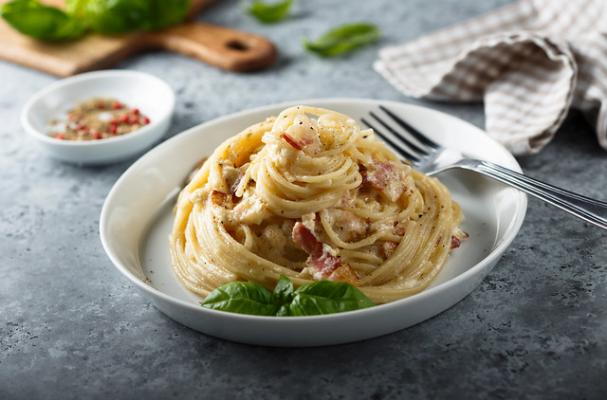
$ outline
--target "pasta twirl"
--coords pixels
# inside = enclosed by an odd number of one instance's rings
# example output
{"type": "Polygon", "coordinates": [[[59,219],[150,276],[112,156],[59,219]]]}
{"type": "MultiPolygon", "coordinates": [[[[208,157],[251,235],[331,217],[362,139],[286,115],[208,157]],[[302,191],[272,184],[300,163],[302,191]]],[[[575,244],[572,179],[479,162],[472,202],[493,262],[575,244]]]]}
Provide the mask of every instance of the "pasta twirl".
{"type": "Polygon", "coordinates": [[[417,293],[427,287],[443,266],[452,248],[458,246],[465,235],[458,227],[462,218],[462,213],[445,186],[436,179],[424,175],[397,158],[369,129],[363,131],[350,117],[329,110],[304,106],[285,109],[279,115],[252,126],[221,144],[206,161],[179,195],[170,243],[172,262],[177,276],[189,290],[203,297],[219,286],[235,280],[256,281],[271,289],[282,274],[298,285],[321,279],[345,281],[357,287],[376,303],[385,303],[417,293]]]}

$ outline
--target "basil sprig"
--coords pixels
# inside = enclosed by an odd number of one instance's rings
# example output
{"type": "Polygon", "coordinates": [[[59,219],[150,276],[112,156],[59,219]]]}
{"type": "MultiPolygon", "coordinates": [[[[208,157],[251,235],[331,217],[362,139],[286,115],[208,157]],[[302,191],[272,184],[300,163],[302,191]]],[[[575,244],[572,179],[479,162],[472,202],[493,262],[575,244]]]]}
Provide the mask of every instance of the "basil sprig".
{"type": "Polygon", "coordinates": [[[201,304],[205,307],[218,310],[227,311],[244,314],[261,315],[276,315],[280,306],[272,293],[262,286],[253,282],[231,282],[212,291],[201,304]]]}
{"type": "Polygon", "coordinates": [[[0,15],[15,29],[20,32],[37,39],[56,41],[76,39],[84,34],[86,30],[86,26],[79,20],[73,17],[69,14],[57,8],[44,5],[35,0],[14,0],[4,4],[0,8],[0,15]]]}
{"type": "Polygon", "coordinates": [[[354,23],[340,26],[329,31],[314,41],[305,41],[304,45],[306,49],[323,57],[333,57],[343,55],[353,51],[361,47],[377,41],[380,36],[380,30],[374,25],[366,23],[354,23]]]}
{"type": "Polygon", "coordinates": [[[329,314],[355,310],[369,307],[375,305],[360,290],[346,283],[325,280],[312,283],[301,287],[295,291],[293,299],[289,306],[289,315],[298,316],[329,314]]]}
{"type": "Polygon", "coordinates": [[[245,314],[271,316],[307,316],[337,313],[370,307],[374,305],[360,290],[348,284],[341,282],[324,280],[307,284],[295,289],[292,282],[284,276],[280,278],[272,293],[261,285],[253,282],[232,282],[224,285],[212,291],[202,303],[203,307],[224,311],[245,314]]]}
{"type": "Polygon", "coordinates": [[[60,41],[76,39],[82,36],[88,31],[110,34],[147,30],[158,30],[181,22],[186,16],[192,0],[66,0],[66,10],[44,5],[37,0],[12,0],[0,6],[0,15],[15,29],[23,34],[42,40],[53,41],[60,41]]]}
{"type": "Polygon", "coordinates": [[[264,23],[275,23],[282,20],[288,16],[293,0],[285,0],[272,3],[267,3],[261,0],[254,0],[248,8],[248,12],[258,20],[264,23]]]}
{"type": "Polygon", "coordinates": [[[114,34],[132,31],[149,31],[158,30],[181,22],[186,16],[192,0],[67,0],[67,11],[76,17],[84,20],[93,31],[105,34],[114,34]]]}

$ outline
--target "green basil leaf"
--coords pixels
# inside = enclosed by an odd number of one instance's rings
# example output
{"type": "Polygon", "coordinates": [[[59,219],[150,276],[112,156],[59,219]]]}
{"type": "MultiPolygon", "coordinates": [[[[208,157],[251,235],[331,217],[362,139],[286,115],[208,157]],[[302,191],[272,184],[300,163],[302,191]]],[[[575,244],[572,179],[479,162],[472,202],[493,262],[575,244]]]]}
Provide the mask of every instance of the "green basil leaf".
{"type": "Polygon", "coordinates": [[[293,297],[294,287],[292,282],[285,276],[281,276],[276,285],[274,289],[273,293],[277,301],[282,304],[291,302],[293,297]]]}
{"type": "Polygon", "coordinates": [[[306,49],[319,55],[325,57],[333,57],[343,55],[361,47],[374,42],[378,40],[380,36],[380,32],[375,25],[364,23],[356,23],[352,24],[346,24],[331,30],[314,41],[305,41],[305,45],[306,49]]]}
{"type": "Polygon", "coordinates": [[[184,20],[191,6],[191,0],[173,0],[169,1],[163,0],[68,0],[66,10],[83,19],[97,32],[108,34],[114,34],[140,30],[159,30],[178,23],[184,20]]]}
{"type": "Polygon", "coordinates": [[[94,31],[105,34],[116,34],[139,30],[143,29],[146,22],[150,17],[149,3],[145,0],[88,0],[86,1],[77,1],[72,5],[68,5],[68,9],[73,9],[77,17],[81,18],[89,24],[94,31]]]}
{"type": "Polygon", "coordinates": [[[207,308],[235,313],[257,315],[276,315],[279,308],[272,293],[259,284],[252,282],[240,282],[236,281],[224,285],[212,291],[201,304],[203,306],[207,308]]]}
{"type": "Polygon", "coordinates": [[[1,6],[0,11],[0,15],[15,29],[21,33],[41,40],[56,41],[71,40],[81,37],[86,32],[86,26],[79,20],[57,8],[44,5],[36,0],[13,0],[1,6]]]}
{"type": "Polygon", "coordinates": [[[291,315],[290,310],[290,308],[288,304],[283,304],[279,309],[276,314],[276,316],[280,317],[289,316],[291,315]]]}
{"type": "Polygon", "coordinates": [[[348,284],[341,282],[324,280],[302,286],[295,291],[295,295],[289,307],[289,315],[300,316],[327,314],[337,313],[370,307],[375,304],[369,299],[358,289],[348,284]]]}
{"type": "Polygon", "coordinates": [[[76,16],[81,16],[86,6],[86,4],[91,0],[65,0],[66,12],[71,15],[76,16]]]}
{"type": "Polygon", "coordinates": [[[191,5],[191,0],[174,0],[170,1],[162,0],[148,0],[149,16],[143,25],[143,29],[148,30],[159,30],[182,22],[186,17],[191,5]]]}
{"type": "Polygon", "coordinates": [[[254,0],[250,5],[248,9],[249,13],[261,22],[266,23],[275,23],[280,21],[287,17],[289,13],[293,0],[284,0],[273,3],[269,3],[259,0],[254,0]]]}

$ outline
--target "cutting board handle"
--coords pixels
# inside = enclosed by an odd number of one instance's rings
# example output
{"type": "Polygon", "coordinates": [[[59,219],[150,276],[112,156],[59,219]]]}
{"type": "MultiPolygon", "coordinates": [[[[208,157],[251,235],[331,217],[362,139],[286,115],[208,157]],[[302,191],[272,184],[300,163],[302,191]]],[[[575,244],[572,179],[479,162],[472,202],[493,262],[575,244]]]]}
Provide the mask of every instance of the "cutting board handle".
{"type": "Polygon", "coordinates": [[[210,24],[195,22],[183,24],[157,33],[149,33],[146,39],[148,46],[161,48],[193,57],[220,68],[238,72],[246,72],[261,69],[270,65],[276,60],[277,54],[275,46],[268,40],[260,36],[210,24]]]}

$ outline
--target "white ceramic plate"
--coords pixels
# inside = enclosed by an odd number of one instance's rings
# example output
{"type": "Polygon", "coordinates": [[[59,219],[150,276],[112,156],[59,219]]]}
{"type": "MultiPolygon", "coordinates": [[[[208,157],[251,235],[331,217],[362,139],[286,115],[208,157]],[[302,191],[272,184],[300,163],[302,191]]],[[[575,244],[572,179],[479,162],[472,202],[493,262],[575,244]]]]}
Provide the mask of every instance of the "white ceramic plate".
{"type": "MultiPolygon", "coordinates": [[[[190,129],[150,151],[129,168],[117,182],[107,197],[101,214],[100,233],[105,250],[115,266],[163,312],[180,323],[207,334],[235,341],[269,346],[311,346],[336,344],[360,340],[394,332],[425,320],[452,306],[473,290],[490,271],[516,235],[523,221],[527,204],[526,195],[468,172],[459,171],[444,174],[439,177],[449,188],[465,214],[464,228],[471,236],[457,251],[453,252],[442,272],[428,289],[417,295],[388,304],[346,313],[311,317],[258,317],[208,310],[199,305],[200,300],[182,287],[173,273],[169,258],[168,237],[172,221],[171,209],[184,178],[203,156],[211,154],[217,145],[248,126],[280,111],[293,103],[285,103],[242,112],[214,120],[190,129]]],[[[303,100],[297,103],[328,108],[359,118],[382,103],[438,142],[476,157],[494,162],[518,171],[520,167],[510,153],[477,128],[463,121],[430,109],[388,101],[341,99],[303,100]]]]}

